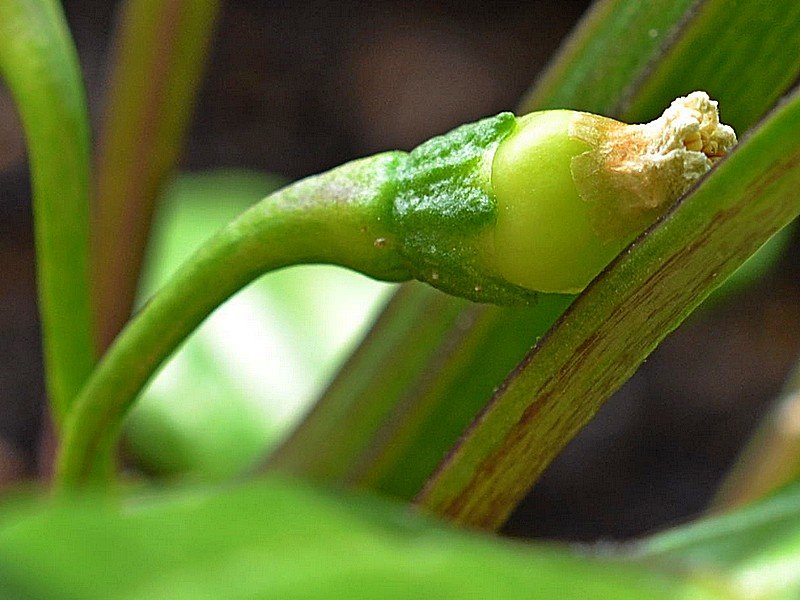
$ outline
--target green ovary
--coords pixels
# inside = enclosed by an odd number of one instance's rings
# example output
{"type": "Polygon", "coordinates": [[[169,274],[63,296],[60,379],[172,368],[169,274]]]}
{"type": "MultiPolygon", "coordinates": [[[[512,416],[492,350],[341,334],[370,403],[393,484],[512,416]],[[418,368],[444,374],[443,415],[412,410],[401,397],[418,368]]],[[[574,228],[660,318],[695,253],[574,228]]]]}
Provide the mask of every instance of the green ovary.
{"type": "Polygon", "coordinates": [[[497,220],[493,232],[492,266],[498,275],[514,285],[541,292],[574,293],[581,291],[620,250],[626,240],[609,240],[600,236],[595,230],[589,204],[578,195],[571,170],[572,158],[591,149],[588,144],[569,135],[570,124],[577,113],[565,109],[535,113],[520,119],[517,130],[499,145],[492,162],[492,184],[497,204],[497,220]]]}

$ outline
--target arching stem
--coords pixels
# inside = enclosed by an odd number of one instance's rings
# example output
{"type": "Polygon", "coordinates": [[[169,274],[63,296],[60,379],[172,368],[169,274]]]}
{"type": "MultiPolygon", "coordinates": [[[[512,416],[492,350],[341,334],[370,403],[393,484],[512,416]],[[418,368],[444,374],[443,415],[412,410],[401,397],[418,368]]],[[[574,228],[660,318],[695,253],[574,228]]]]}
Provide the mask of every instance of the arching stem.
{"type": "Polygon", "coordinates": [[[122,419],[144,386],[164,362],[205,318],[229,297],[262,274],[293,264],[312,263],[340,264],[377,278],[398,281],[409,277],[395,249],[395,239],[389,230],[394,168],[400,153],[388,153],[354,162],[324,174],[304,180],[275,193],[239,217],[199,250],[167,285],[152,298],[116,339],[79,396],[66,421],[61,449],[56,468],[56,485],[69,487],[85,482],[101,472],[98,463],[116,441],[122,419]]]}

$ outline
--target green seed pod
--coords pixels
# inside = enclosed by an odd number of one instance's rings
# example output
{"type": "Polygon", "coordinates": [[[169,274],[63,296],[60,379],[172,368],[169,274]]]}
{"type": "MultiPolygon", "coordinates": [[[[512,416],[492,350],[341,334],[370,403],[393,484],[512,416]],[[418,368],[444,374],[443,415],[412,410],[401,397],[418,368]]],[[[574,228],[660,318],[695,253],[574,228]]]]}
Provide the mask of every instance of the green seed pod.
{"type": "Polygon", "coordinates": [[[629,125],[588,113],[563,110],[544,111],[517,118],[507,113],[467,126],[430,141],[411,153],[406,167],[399,169],[401,184],[395,206],[395,218],[404,236],[401,250],[409,260],[414,276],[446,291],[484,302],[506,303],[532,300],[536,292],[576,293],[582,290],[610,261],[737,142],[733,129],[719,123],[717,105],[702,91],[674,101],[659,119],[647,124],[629,125]],[[441,163],[431,171],[432,160],[441,163]]]}

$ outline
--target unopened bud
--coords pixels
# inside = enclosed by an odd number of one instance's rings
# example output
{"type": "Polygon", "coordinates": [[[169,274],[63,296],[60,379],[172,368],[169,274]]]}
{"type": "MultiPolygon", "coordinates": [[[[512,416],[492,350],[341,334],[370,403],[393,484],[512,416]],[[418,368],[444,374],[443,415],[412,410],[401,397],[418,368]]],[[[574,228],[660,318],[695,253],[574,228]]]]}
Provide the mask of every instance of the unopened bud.
{"type": "Polygon", "coordinates": [[[515,130],[498,145],[492,158],[491,182],[497,205],[496,224],[485,231],[486,267],[510,284],[538,292],[578,293],[628,244],[736,144],[736,137],[731,127],[719,123],[717,104],[700,91],[674,101],[661,117],[647,124],[627,125],[611,119],[586,113],[561,110],[537,112],[519,119],[515,130]]]}

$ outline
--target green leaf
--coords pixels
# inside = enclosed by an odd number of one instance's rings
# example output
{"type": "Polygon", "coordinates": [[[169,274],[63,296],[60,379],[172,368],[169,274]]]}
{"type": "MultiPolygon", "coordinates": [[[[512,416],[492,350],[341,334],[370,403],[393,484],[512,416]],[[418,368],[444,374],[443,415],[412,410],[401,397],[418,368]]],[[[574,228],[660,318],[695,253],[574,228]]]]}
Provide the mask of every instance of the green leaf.
{"type": "Polygon", "coordinates": [[[0,3],[0,70],[13,95],[21,116],[27,140],[33,191],[39,310],[41,315],[47,389],[55,421],[59,423],[93,368],[95,360],[90,296],[89,249],[89,131],[84,89],[76,54],[60,4],[54,0],[5,0],[0,3]]]}
{"type": "Polygon", "coordinates": [[[800,485],[794,484],[770,498],[748,508],[723,516],[709,518],[645,539],[634,547],[633,558],[648,564],[657,564],[676,572],[689,570],[701,577],[705,572],[711,579],[723,577],[732,582],[732,588],[746,598],[776,597],[785,598],[797,598],[800,593],[800,485]]]}
{"type": "Polygon", "coordinates": [[[126,500],[120,509],[88,499],[60,503],[28,502],[5,507],[0,516],[0,580],[6,585],[6,598],[105,600],[253,598],[538,598],[589,599],[730,598],[718,592],[723,584],[670,575],[651,567],[625,565],[617,559],[584,555],[563,549],[524,545],[450,530],[401,508],[366,497],[341,497],[273,480],[218,490],[185,489],[150,497],[146,493],[126,500]]]}
{"type": "Polygon", "coordinates": [[[720,103],[725,122],[743,133],[794,84],[800,70],[800,3],[789,0],[766,3],[757,1],[741,2],[730,0],[708,0],[698,3],[689,23],[684,24],[680,35],[673,40],[662,59],[652,66],[646,78],[623,98],[621,112],[628,121],[647,120],[661,112],[665,98],[675,97],[702,88],[720,103]]]}
{"type": "MultiPolygon", "coordinates": [[[[411,499],[502,381],[565,308],[570,298],[525,310],[476,305],[441,297],[437,292],[419,287],[407,287],[389,305],[373,330],[308,417],[272,459],[271,467],[336,483],[351,483],[411,499]],[[380,338],[387,331],[393,332],[392,343],[383,343],[380,338]]],[[[720,108],[725,121],[729,110],[742,122],[755,122],[800,70],[800,53],[740,53],[734,35],[717,36],[731,21],[741,25],[747,17],[766,22],[793,18],[794,0],[771,3],[708,0],[692,3],[600,2],[589,14],[543,78],[524,110],[553,106],[584,108],[624,118],[621,105],[653,109],[653,117],[673,99],[672,89],[685,90],[690,84],[703,88],[694,71],[695,63],[716,64],[721,72],[736,73],[738,90],[741,81],[752,82],[749,95],[733,94],[720,108]],[[698,40],[706,37],[725,43],[702,42],[702,58],[681,42],[685,39],[698,40]],[[668,78],[655,69],[662,64],[670,64],[668,78]],[[638,100],[640,90],[647,93],[647,102],[638,100]],[[663,89],[661,98],[652,90],[663,89]]],[[[800,23],[795,19],[792,29],[788,23],[781,24],[785,42],[792,48],[800,34],[800,23]]],[[[717,92],[725,82],[715,79],[717,92]]]]}
{"type": "Polygon", "coordinates": [[[620,113],[616,108],[625,90],[635,86],[636,82],[659,57],[668,52],[673,36],[681,36],[680,29],[702,3],[695,0],[658,0],[647,2],[631,2],[624,0],[600,0],[594,4],[561,48],[529,93],[520,104],[520,111],[525,112],[550,108],[569,108],[597,113],[620,113]]]}
{"type": "Polygon", "coordinates": [[[468,525],[489,528],[498,527],[553,458],[592,417],[607,398],[627,380],[664,337],[678,326],[703,299],[765,242],[800,213],[800,135],[800,92],[793,94],[746,138],[695,190],[683,198],[664,218],[637,240],[584,291],[559,322],[505,382],[481,416],[427,484],[418,502],[437,514],[468,525]]]}

